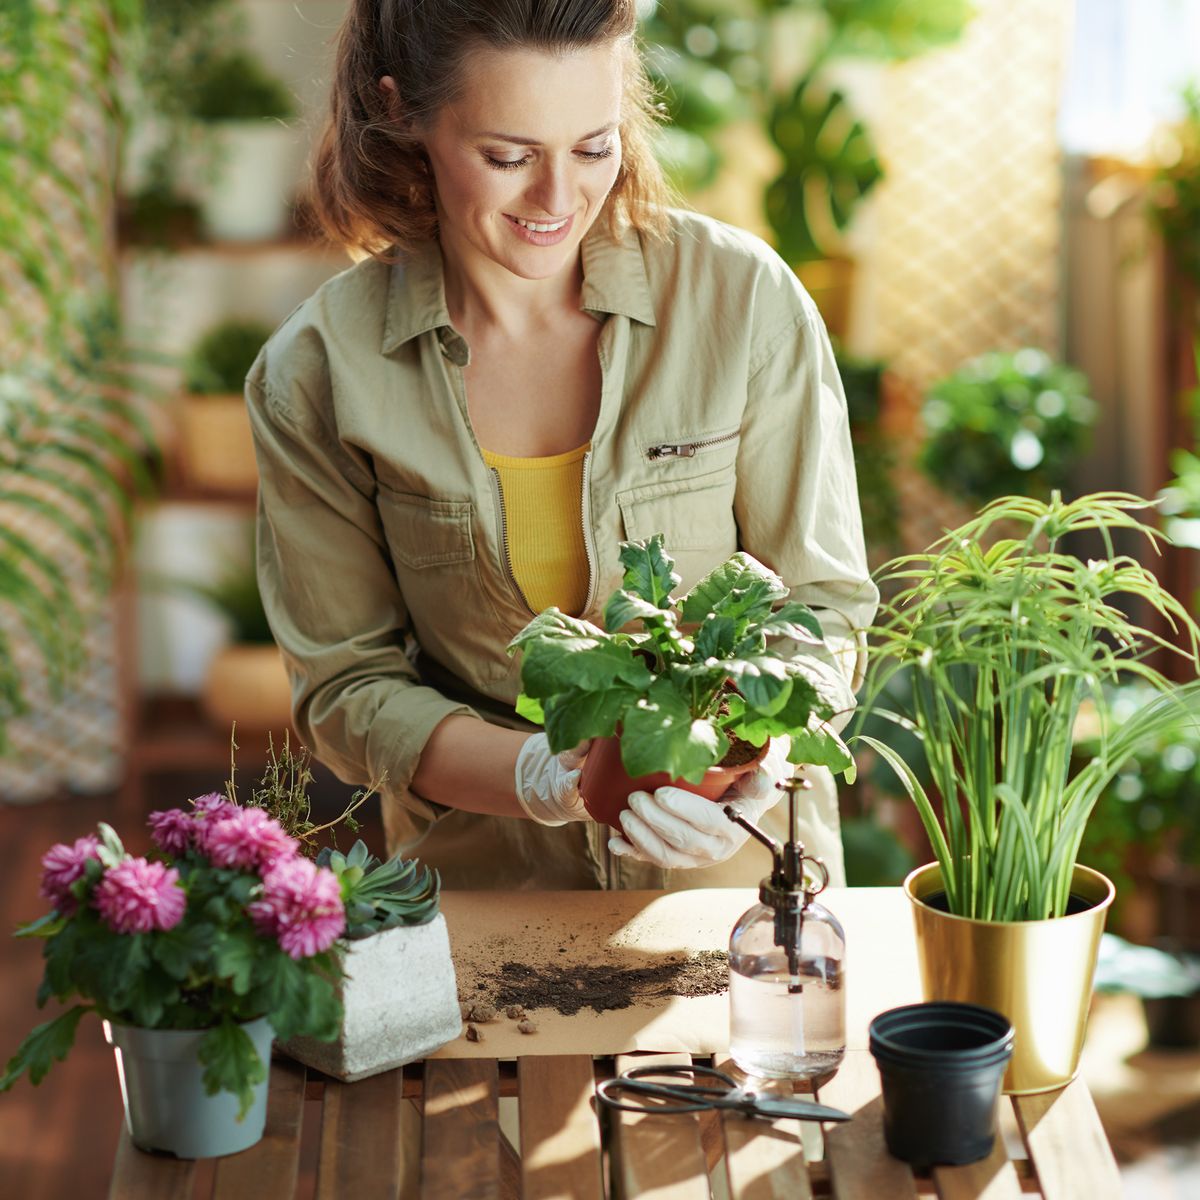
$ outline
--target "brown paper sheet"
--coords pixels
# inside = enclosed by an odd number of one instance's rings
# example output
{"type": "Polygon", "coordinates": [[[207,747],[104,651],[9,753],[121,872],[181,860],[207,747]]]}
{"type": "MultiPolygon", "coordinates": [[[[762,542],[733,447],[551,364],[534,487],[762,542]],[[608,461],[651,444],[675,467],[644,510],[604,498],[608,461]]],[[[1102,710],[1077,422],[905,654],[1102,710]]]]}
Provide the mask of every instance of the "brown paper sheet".
{"type": "MultiPolygon", "coordinates": [[[[507,960],[537,967],[609,964],[615,967],[652,966],[691,952],[726,951],[733,924],[758,899],[755,889],[700,889],[676,892],[445,892],[441,898],[462,998],[491,997],[495,988],[485,981],[507,960]]],[[[431,1056],[437,1058],[484,1057],[510,1059],[522,1056],[589,1053],[598,1056],[641,1050],[717,1055],[728,1050],[728,991],[714,996],[645,998],[626,1008],[596,1012],[587,1007],[569,1016],[545,1007],[528,1012],[538,1032],[524,1035],[504,1013],[477,1027],[484,1040],[474,1043],[462,1035],[431,1056]]],[[[843,924],[847,940],[847,1043],[852,1048],[866,1048],[868,1020],[881,1010],[921,999],[909,905],[898,888],[829,890],[820,900],[843,924]]]]}

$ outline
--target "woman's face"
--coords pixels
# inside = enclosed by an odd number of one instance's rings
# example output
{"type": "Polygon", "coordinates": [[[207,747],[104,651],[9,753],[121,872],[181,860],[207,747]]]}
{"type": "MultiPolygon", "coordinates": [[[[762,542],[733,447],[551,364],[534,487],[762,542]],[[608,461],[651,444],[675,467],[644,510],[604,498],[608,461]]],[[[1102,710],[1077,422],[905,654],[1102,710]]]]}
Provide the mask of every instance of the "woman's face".
{"type": "Polygon", "coordinates": [[[619,170],[621,155],[619,132],[623,86],[623,56],[620,44],[610,43],[562,55],[524,49],[472,51],[464,65],[465,86],[460,98],[440,112],[422,136],[436,184],[442,250],[463,267],[486,260],[530,281],[549,278],[576,264],[583,237],[600,212],[619,170]]]}

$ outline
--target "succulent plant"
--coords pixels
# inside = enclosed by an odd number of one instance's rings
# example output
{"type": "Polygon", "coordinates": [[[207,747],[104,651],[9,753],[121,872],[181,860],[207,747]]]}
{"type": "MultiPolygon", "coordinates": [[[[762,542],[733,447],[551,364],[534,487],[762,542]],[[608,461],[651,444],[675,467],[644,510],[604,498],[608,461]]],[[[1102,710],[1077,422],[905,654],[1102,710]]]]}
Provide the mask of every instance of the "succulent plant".
{"type": "Polygon", "coordinates": [[[370,853],[365,843],[359,839],[346,854],[328,847],[321,849],[316,858],[317,865],[331,869],[339,879],[347,921],[346,938],[355,940],[402,925],[426,924],[437,914],[439,905],[440,878],[437,872],[421,866],[414,860],[395,858],[382,862],[370,853]]]}

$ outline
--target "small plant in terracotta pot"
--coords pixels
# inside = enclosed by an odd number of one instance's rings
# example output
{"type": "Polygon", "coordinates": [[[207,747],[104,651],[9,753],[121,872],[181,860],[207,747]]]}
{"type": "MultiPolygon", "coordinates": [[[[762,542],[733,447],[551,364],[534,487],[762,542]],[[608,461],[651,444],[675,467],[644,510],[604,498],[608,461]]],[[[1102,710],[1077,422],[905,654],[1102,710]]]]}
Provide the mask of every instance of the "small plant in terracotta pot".
{"type": "Polygon", "coordinates": [[[604,629],[550,607],[538,615],[509,643],[508,653],[523,652],[517,713],[545,727],[551,749],[557,753],[594,738],[580,781],[580,793],[591,816],[617,828],[630,792],[671,784],[717,800],[739,775],[756,767],[773,735],[790,737],[790,762],[825,765],[837,772],[853,770],[853,760],[828,721],[835,705],[820,667],[805,657],[803,646],[823,646],[820,624],[806,604],[785,600],[789,591],[777,575],[742,551],[717,567],[680,598],[670,594],[680,581],[660,533],[647,540],[621,543],[624,583],[604,605],[604,629]],[[624,628],[637,620],[643,630],[629,633],[624,628]]]}

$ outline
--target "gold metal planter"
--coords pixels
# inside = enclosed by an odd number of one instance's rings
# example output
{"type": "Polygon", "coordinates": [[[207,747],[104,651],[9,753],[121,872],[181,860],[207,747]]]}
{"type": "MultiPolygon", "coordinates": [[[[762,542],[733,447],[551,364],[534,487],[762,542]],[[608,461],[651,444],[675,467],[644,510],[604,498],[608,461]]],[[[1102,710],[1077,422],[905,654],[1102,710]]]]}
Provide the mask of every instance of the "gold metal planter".
{"type": "Polygon", "coordinates": [[[1016,1033],[1014,1053],[1003,1083],[1006,1094],[1029,1094],[1062,1087],[1076,1075],[1084,1036],[1099,942],[1115,891],[1109,879],[1088,867],[1076,866],[1071,891],[1092,904],[1086,911],[1059,918],[1018,922],[989,922],[953,916],[924,902],[943,889],[940,866],[928,864],[912,872],[902,885],[912,904],[924,996],[928,1000],[954,1000],[979,1004],[1000,1011],[1012,1021],[1016,1033]]]}

